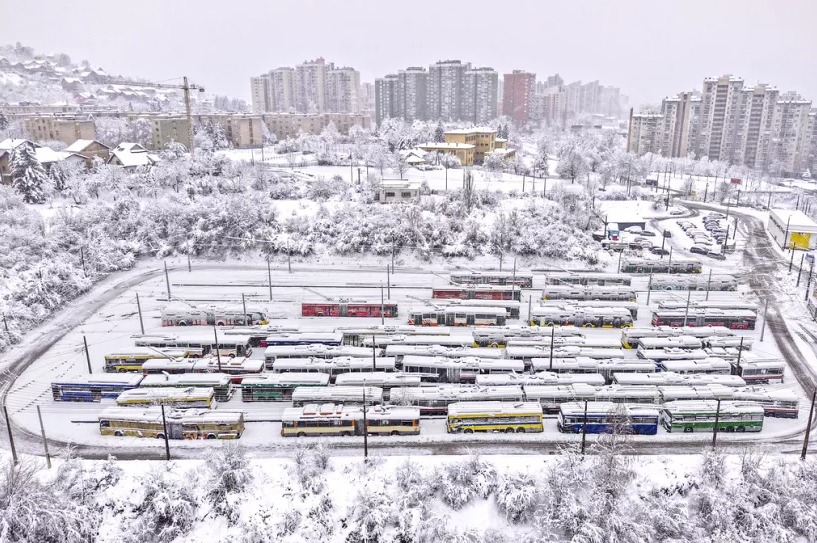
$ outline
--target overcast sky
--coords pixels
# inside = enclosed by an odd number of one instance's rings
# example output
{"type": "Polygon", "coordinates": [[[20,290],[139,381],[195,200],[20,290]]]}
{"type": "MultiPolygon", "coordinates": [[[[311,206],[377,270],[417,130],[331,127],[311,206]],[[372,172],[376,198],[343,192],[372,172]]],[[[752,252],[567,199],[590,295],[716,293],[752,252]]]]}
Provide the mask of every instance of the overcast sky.
{"type": "Polygon", "coordinates": [[[567,82],[599,80],[602,84],[619,86],[635,106],[690,88],[700,88],[703,77],[729,73],[745,78],[747,83],[768,82],[783,90],[795,90],[817,103],[817,0],[634,0],[598,1],[491,0],[443,1],[344,0],[335,2],[308,0],[149,0],[129,1],[0,0],[1,42],[27,44],[39,52],[66,52],[76,61],[85,59],[114,73],[162,81],[185,75],[214,93],[249,98],[249,77],[275,67],[291,65],[320,56],[341,66],[358,68],[364,82],[408,66],[426,66],[438,60],[457,59],[507,72],[515,68],[533,71],[541,79],[558,71],[567,82]]]}

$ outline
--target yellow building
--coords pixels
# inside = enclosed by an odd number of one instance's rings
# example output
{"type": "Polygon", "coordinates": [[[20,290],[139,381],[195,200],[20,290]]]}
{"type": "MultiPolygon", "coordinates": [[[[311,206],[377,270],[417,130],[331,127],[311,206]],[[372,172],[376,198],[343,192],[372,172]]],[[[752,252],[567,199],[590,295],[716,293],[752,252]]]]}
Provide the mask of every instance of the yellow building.
{"type": "Polygon", "coordinates": [[[473,128],[453,130],[445,132],[445,143],[453,143],[471,145],[475,146],[473,161],[478,164],[482,163],[486,154],[491,152],[498,148],[504,148],[507,142],[504,140],[498,140],[496,130],[484,127],[475,127],[473,128]]]}
{"type": "Polygon", "coordinates": [[[470,143],[448,142],[429,142],[418,145],[419,148],[427,152],[440,152],[446,154],[452,154],[458,158],[463,166],[472,166],[474,163],[476,146],[470,143]]]}

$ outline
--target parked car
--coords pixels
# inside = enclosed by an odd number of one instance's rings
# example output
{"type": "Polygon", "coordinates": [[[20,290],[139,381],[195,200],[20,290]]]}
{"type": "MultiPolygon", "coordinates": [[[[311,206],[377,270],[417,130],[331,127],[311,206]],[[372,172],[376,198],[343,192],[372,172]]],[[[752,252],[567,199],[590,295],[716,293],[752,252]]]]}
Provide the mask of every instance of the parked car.
{"type": "Polygon", "coordinates": [[[654,237],[656,236],[655,232],[645,230],[639,233],[643,236],[654,237]]]}
{"type": "Polygon", "coordinates": [[[705,255],[709,252],[708,248],[702,245],[694,245],[690,248],[690,252],[693,253],[705,255]]]}
{"type": "Polygon", "coordinates": [[[675,216],[681,215],[685,214],[685,211],[677,209],[674,209],[670,211],[670,215],[675,216]]]}
{"type": "Polygon", "coordinates": [[[651,253],[657,255],[669,255],[669,251],[667,249],[663,249],[660,247],[652,247],[650,250],[651,253]]]}
{"type": "Polygon", "coordinates": [[[707,257],[713,258],[717,260],[724,260],[727,258],[722,253],[715,251],[708,251],[706,254],[707,257]]]}
{"type": "Polygon", "coordinates": [[[633,225],[635,226],[631,226],[624,229],[627,232],[637,234],[641,234],[643,230],[641,227],[637,226],[633,225]]]}

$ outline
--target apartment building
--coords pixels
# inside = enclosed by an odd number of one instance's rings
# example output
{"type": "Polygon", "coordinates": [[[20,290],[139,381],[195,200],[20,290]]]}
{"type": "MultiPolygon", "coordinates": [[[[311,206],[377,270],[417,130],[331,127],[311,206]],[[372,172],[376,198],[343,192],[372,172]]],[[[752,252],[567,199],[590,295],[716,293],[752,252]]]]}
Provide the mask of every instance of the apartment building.
{"type": "Polygon", "coordinates": [[[535,122],[550,125],[562,125],[565,123],[566,109],[566,92],[564,87],[549,87],[540,92],[535,93],[531,99],[531,110],[530,119],[535,122]]]}
{"type": "Polygon", "coordinates": [[[271,110],[270,99],[270,79],[268,73],[260,76],[250,78],[251,96],[251,106],[253,113],[262,113],[271,110]]]}
{"type": "MultiPolygon", "coordinates": [[[[144,119],[148,121],[151,127],[151,133],[150,142],[145,146],[150,150],[162,150],[169,142],[177,142],[190,149],[190,133],[188,121],[185,115],[163,114],[140,114],[138,115],[129,115],[128,121],[131,122],[137,119],[144,119]]],[[[197,124],[194,117],[194,125],[197,124]]]]}
{"type": "Polygon", "coordinates": [[[194,125],[202,125],[210,123],[220,126],[223,130],[227,140],[233,148],[253,148],[262,146],[263,142],[263,122],[262,115],[252,114],[234,114],[224,113],[221,114],[194,115],[193,118],[194,125]]]}
{"type": "Polygon", "coordinates": [[[360,112],[360,73],[352,68],[346,67],[327,70],[326,76],[326,111],[332,113],[349,113],[356,114],[360,112]]]}
{"type": "Polygon", "coordinates": [[[380,126],[385,119],[391,118],[400,117],[398,103],[398,76],[395,74],[389,74],[382,78],[375,79],[375,121],[377,126],[380,126]]]}
{"type": "Polygon", "coordinates": [[[640,156],[648,152],[659,153],[660,137],[660,128],[663,122],[663,115],[646,113],[634,114],[631,113],[628,134],[627,152],[635,153],[640,156]]]}
{"type": "Polygon", "coordinates": [[[269,81],[269,108],[264,112],[291,112],[295,107],[295,72],[293,68],[289,67],[281,67],[270,71],[268,75],[269,81]]]}
{"type": "Polygon", "coordinates": [[[396,116],[403,118],[406,122],[412,122],[416,120],[427,120],[428,82],[428,73],[423,67],[408,67],[407,69],[398,71],[397,78],[397,85],[396,116]]]}
{"type": "Polygon", "coordinates": [[[536,75],[532,73],[521,70],[514,70],[510,73],[506,73],[503,77],[502,94],[502,114],[512,119],[514,123],[520,126],[527,124],[531,117],[531,108],[535,85],[536,75]]]}
{"type": "Polygon", "coordinates": [[[470,63],[464,63],[458,60],[447,60],[438,62],[428,67],[428,100],[427,104],[428,118],[432,120],[453,121],[461,119],[463,89],[465,78],[465,73],[471,69],[470,63]]]}
{"type": "Polygon", "coordinates": [[[776,105],[773,123],[774,138],[771,143],[770,170],[791,174],[798,174],[808,169],[811,146],[811,136],[813,129],[811,125],[812,117],[810,117],[811,101],[804,100],[795,93],[790,93],[778,100],[776,105]]]}
{"type": "Polygon", "coordinates": [[[328,71],[334,68],[333,63],[327,63],[322,56],[314,60],[305,62],[295,67],[295,104],[297,112],[308,113],[322,113],[326,111],[326,81],[328,71]]]}
{"type": "Polygon", "coordinates": [[[742,100],[740,126],[741,124],[741,134],[739,140],[741,147],[736,155],[735,163],[741,163],[752,168],[765,169],[769,166],[768,161],[774,130],[774,115],[779,93],[777,89],[764,84],[744,89],[742,100]]]}
{"type": "Polygon", "coordinates": [[[33,116],[25,119],[24,123],[26,131],[31,139],[37,141],[59,141],[69,145],[79,139],[95,139],[96,131],[94,122],[86,116],[78,117],[74,116],[66,117],[42,116],[33,116]]]}
{"type": "Polygon", "coordinates": [[[484,124],[497,117],[498,91],[498,73],[493,68],[482,67],[468,70],[464,73],[463,86],[460,109],[460,119],[476,124],[484,124]]]}
{"type": "Polygon", "coordinates": [[[360,100],[359,108],[361,113],[369,116],[373,116],[375,112],[375,87],[374,83],[368,82],[362,82],[360,86],[360,92],[359,96],[360,100]]]}
{"type": "Polygon", "coordinates": [[[270,132],[276,135],[279,140],[289,137],[297,137],[300,133],[311,134],[320,134],[331,121],[341,134],[347,134],[352,126],[359,126],[367,129],[371,127],[371,121],[369,117],[361,114],[335,113],[313,114],[283,113],[272,113],[261,116],[270,132]]]}
{"type": "Polygon", "coordinates": [[[496,148],[505,148],[505,140],[498,141],[496,130],[485,127],[477,127],[473,128],[445,131],[445,143],[454,144],[474,145],[474,163],[478,164],[482,163],[486,154],[493,152],[496,148]]]}

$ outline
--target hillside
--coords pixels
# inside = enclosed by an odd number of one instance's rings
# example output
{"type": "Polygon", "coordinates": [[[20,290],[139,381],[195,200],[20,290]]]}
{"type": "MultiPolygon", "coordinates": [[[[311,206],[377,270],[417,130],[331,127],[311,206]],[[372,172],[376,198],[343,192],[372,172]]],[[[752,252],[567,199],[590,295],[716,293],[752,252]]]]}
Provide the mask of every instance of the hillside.
{"type": "MultiPolygon", "coordinates": [[[[75,105],[84,109],[113,109],[131,111],[179,111],[183,106],[182,90],[150,87],[147,81],[111,72],[86,60],[76,63],[67,54],[61,53],[38,54],[31,48],[19,44],[13,45],[0,45],[0,106],[25,105],[75,105]]],[[[192,99],[202,108],[237,111],[243,110],[246,106],[241,100],[232,100],[222,97],[192,93],[192,99]]]]}

